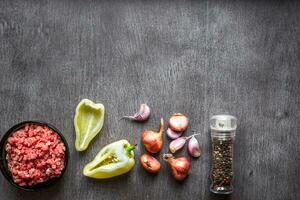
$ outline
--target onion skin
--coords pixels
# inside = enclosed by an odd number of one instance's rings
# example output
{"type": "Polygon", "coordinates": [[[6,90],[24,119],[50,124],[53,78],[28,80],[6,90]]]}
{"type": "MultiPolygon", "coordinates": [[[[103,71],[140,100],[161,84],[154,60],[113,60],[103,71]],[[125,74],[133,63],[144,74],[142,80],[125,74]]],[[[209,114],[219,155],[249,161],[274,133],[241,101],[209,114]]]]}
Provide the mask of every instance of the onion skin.
{"type": "Polygon", "coordinates": [[[164,123],[162,118],[160,124],[160,128],[159,132],[151,131],[152,130],[147,130],[143,132],[141,138],[142,136],[142,141],[147,151],[151,153],[155,153],[159,152],[162,148],[163,144],[163,133],[164,123]]]}
{"type": "Polygon", "coordinates": [[[189,119],[187,117],[180,113],[174,113],[169,120],[169,126],[173,131],[178,132],[184,132],[187,128],[189,124],[189,119]]]}
{"type": "Polygon", "coordinates": [[[173,158],[175,157],[171,154],[165,154],[164,153],[163,158],[169,165],[171,169],[173,177],[177,180],[180,181],[184,180],[187,176],[190,168],[190,161],[186,158],[185,157],[173,158]]]}
{"type": "Polygon", "coordinates": [[[182,132],[176,132],[169,128],[168,128],[166,132],[167,132],[168,137],[173,140],[178,138],[184,133],[182,132]]]}
{"type": "Polygon", "coordinates": [[[155,158],[152,156],[148,154],[143,154],[140,159],[141,164],[144,168],[147,171],[151,173],[158,173],[160,171],[161,165],[159,161],[155,158]]]}

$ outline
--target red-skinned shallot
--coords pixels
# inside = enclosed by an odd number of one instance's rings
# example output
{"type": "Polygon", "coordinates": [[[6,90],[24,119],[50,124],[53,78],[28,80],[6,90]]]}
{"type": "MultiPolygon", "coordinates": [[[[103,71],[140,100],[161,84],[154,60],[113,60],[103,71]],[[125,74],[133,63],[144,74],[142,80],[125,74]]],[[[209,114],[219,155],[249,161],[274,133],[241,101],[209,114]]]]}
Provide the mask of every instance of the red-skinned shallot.
{"type": "Polygon", "coordinates": [[[142,133],[142,141],[144,145],[148,152],[152,153],[156,153],[160,151],[163,145],[163,135],[164,123],[162,118],[161,117],[160,128],[159,132],[156,132],[151,130],[147,130],[142,133]]]}
{"type": "Polygon", "coordinates": [[[158,173],[161,167],[160,163],[157,159],[150,155],[146,153],[141,156],[140,161],[145,170],[151,173],[158,173]]]}
{"type": "Polygon", "coordinates": [[[187,176],[190,168],[190,162],[187,158],[183,157],[176,158],[171,154],[165,154],[164,153],[163,158],[169,165],[171,169],[172,173],[172,174],[176,180],[180,181],[184,180],[187,176]]]}
{"type": "Polygon", "coordinates": [[[173,131],[178,132],[182,132],[186,130],[189,124],[189,119],[187,117],[180,113],[174,113],[169,120],[169,126],[173,131]]]}

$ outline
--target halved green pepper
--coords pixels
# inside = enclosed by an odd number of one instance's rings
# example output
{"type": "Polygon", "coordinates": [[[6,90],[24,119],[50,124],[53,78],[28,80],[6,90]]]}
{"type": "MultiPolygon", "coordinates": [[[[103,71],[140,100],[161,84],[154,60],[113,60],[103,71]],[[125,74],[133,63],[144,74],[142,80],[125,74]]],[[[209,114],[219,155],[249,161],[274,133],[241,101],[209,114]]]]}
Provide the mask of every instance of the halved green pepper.
{"type": "Polygon", "coordinates": [[[92,101],[87,99],[83,99],[78,105],[76,108],[76,111],[74,119],[74,125],[76,134],[75,147],[77,151],[82,151],[86,150],[89,144],[95,136],[99,133],[103,126],[104,120],[105,109],[103,104],[97,103],[92,102],[92,101]]]}
{"type": "Polygon", "coordinates": [[[134,153],[135,146],[130,144],[127,140],[124,139],[110,144],[101,149],[94,159],[94,160],[89,163],[84,167],[83,172],[84,175],[93,178],[100,179],[104,179],[114,177],[119,175],[124,174],[131,170],[135,166],[134,153]]]}

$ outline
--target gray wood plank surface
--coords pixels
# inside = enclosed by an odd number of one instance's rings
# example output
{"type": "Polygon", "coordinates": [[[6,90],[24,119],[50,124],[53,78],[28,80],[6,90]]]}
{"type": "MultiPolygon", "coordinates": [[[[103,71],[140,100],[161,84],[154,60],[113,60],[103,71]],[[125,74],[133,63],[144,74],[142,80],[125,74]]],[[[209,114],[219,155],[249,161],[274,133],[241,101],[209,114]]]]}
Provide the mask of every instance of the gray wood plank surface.
{"type": "MultiPolygon", "coordinates": [[[[73,1],[52,0],[45,1],[0,0],[0,137],[13,125],[24,120],[35,119],[50,122],[63,132],[69,143],[71,160],[63,179],[53,187],[37,193],[30,193],[17,190],[0,176],[0,200],[22,200],[113,199],[236,199],[293,200],[300,199],[300,153],[299,149],[300,115],[300,25],[300,2],[294,1],[112,1],[81,0],[73,1]],[[174,112],[182,112],[191,118],[191,125],[187,134],[193,129],[203,133],[198,137],[203,153],[200,158],[191,160],[192,166],[190,176],[182,183],[175,182],[166,164],[162,162],[162,170],[156,177],[145,172],[139,164],[139,156],[145,151],[140,141],[140,133],[146,129],[158,129],[160,116],[166,119],[174,112]],[[237,116],[239,123],[234,151],[235,193],[230,196],[216,196],[209,193],[211,148],[208,121],[210,116],[219,113],[229,113],[237,116]],[[104,145],[123,138],[139,145],[136,154],[137,164],[132,172],[123,176],[103,181],[90,180],[82,175],[82,169],[104,145]],[[83,97],[105,104],[107,111],[103,131],[94,141],[86,152],[80,154],[74,150],[74,138],[73,118],[76,105],[83,97]],[[143,102],[149,103],[153,111],[150,120],[144,124],[118,120],[122,115],[134,113],[143,102]]],[[[161,154],[157,156],[160,161],[162,153],[167,152],[169,141],[165,135],[165,144],[161,154]]],[[[186,156],[186,148],[177,154],[186,156]]]]}

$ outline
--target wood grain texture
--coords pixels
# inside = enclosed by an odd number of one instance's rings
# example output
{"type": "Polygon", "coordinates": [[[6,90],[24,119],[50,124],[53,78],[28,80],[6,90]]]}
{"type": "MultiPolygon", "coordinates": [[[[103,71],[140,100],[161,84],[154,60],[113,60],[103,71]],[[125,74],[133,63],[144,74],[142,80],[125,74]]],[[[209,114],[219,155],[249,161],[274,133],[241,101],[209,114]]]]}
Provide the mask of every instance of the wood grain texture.
{"type": "MultiPolygon", "coordinates": [[[[112,199],[234,199],[293,200],[300,199],[300,153],[299,149],[300,115],[300,26],[300,3],[296,1],[127,1],[98,1],[87,0],[68,1],[56,0],[42,1],[0,0],[0,132],[1,136],[14,124],[24,120],[35,119],[50,122],[63,132],[69,143],[71,152],[71,159],[65,177],[56,185],[39,193],[30,193],[16,190],[0,175],[0,200],[21,200],[112,199]],[[198,138],[202,147],[203,155],[198,159],[192,159],[191,175],[182,183],[176,182],[171,176],[167,166],[163,162],[161,173],[155,176],[147,174],[138,163],[131,173],[115,178],[103,181],[97,181],[88,179],[82,175],[82,169],[105,144],[124,138],[138,144],[137,159],[145,150],[140,143],[140,133],[146,129],[158,129],[160,117],[168,118],[174,111],[184,113],[191,118],[191,125],[187,134],[191,134],[190,130],[195,129],[202,133],[198,138]],[[210,179],[209,179],[211,151],[208,120],[211,115],[219,113],[229,113],[237,116],[239,123],[234,152],[235,193],[230,196],[216,196],[209,192],[210,179]],[[83,97],[102,103],[106,106],[107,112],[103,131],[94,141],[86,152],[80,154],[74,150],[74,137],[73,118],[76,105],[83,97]],[[122,115],[134,113],[141,103],[147,102],[153,110],[150,120],[144,124],[118,120],[122,115]]],[[[163,152],[167,152],[169,140],[166,138],[163,152]]],[[[177,154],[186,155],[186,149],[177,154]]],[[[160,153],[157,157],[162,161],[160,153]]]]}

